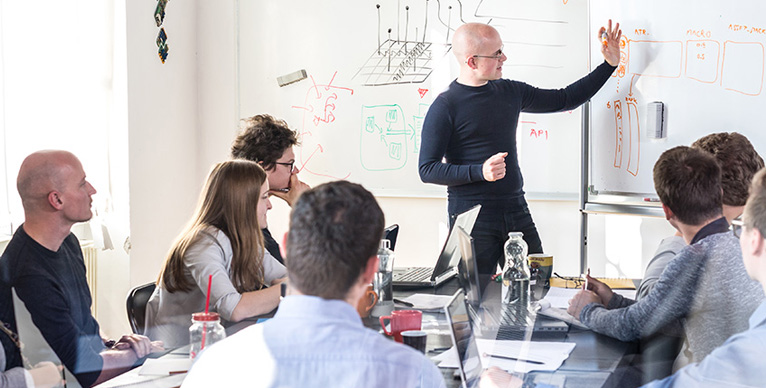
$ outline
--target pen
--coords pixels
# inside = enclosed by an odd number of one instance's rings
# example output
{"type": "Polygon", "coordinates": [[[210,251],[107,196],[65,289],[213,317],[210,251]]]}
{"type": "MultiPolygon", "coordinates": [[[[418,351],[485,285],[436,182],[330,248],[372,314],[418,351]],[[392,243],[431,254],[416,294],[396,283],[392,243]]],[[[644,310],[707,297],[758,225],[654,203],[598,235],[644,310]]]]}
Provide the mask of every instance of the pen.
{"type": "Polygon", "coordinates": [[[397,303],[401,304],[408,307],[413,307],[414,305],[415,304],[398,299],[394,298],[393,301],[397,303]]]}
{"type": "Polygon", "coordinates": [[[608,35],[605,30],[601,35],[602,44],[605,46],[609,45],[608,44],[607,37],[608,39],[608,35]]]}
{"type": "Polygon", "coordinates": [[[585,274],[580,275],[584,278],[583,290],[587,290],[588,288],[588,278],[590,275],[590,270],[588,267],[587,271],[587,275],[585,274]]]}
{"type": "Polygon", "coordinates": [[[542,365],[545,363],[544,362],[532,360],[517,358],[506,356],[483,353],[484,357],[488,357],[501,359],[508,360],[524,362],[538,365],[542,365]]]}
{"type": "Polygon", "coordinates": [[[452,347],[438,347],[430,350],[430,352],[442,352],[450,349],[452,347]]]}

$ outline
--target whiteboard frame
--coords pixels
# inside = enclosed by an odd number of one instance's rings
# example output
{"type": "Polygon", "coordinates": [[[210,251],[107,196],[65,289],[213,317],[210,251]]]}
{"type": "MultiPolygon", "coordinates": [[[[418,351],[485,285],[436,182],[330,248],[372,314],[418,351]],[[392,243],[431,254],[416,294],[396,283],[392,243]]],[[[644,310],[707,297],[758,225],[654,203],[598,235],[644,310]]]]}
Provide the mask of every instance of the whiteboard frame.
{"type": "MultiPolygon", "coordinates": [[[[580,209],[581,217],[580,234],[581,238],[580,259],[580,271],[584,274],[588,266],[588,217],[592,215],[603,215],[608,214],[631,215],[643,217],[665,218],[661,205],[655,198],[640,194],[615,192],[597,193],[592,193],[590,162],[592,149],[590,140],[592,131],[591,124],[591,113],[592,105],[589,100],[583,106],[582,112],[581,159],[580,209]]],[[[587,9],[589,32],[593,26],[593,22],[591,18],[591,0],[588,0],[587,9]]],[[[588,39],[588,67],[592,69],[591,56],[593,47],[592,41],[588,39]]]]}

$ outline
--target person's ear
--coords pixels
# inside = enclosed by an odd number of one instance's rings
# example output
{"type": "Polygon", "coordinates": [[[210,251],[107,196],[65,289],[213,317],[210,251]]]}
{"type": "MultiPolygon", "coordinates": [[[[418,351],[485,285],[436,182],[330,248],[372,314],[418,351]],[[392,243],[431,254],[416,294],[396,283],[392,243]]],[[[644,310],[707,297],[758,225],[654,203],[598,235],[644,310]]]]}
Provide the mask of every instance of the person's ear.
{"type": "Polygon", "coordinates": [[[362,277],[363,284],[369,284],[373,282],[375,275],[378,270],[379,263],[379,259],[376,255],[369,258],[364,270],[362,277]]]}
{"type": "Polygon", "coordinates": [[[280,252],[284,260],[285,257],[286,259],[286,247],[288,239],[288,233],[290,232],[285,232],[283,236],[282,243],[280,247],[280,252]]]}
{"type": "Polygon", "coordinates": [[[263,161],[258,161],[257,164],[258,164],[265,170],[263,171],[269,172],[274,171],[276,167],[276,165],[272,165],[272,167],[268,169],[265,166],[263,161]]]}
{"type": "Polygon", "coordinates": [[[475,59],[473,56],[469,56],[466,60],[466,64],[472,69],[476,69],[477,67],[476,62],[475,64],[475,59]]]}
{"type": "Polygon", "coordinates": [[[54,209],[59,210],[63,207],[63,202],[60,197],[60,195],[57,191],[53,191],[49,193],[47,198],[49,203],[54,209]]]}
{"type": "Polygon", "coordinates": [[[754,256],[759,257],[765,254],[766,247],[766,243],[764,242],[764,238],[760,231],[756,227],[749,230],[750,233],[742,233],[741,238],[746,238],[746,245],[747,249],[751,251],[754,256]]]}
{"type": "Polygon", "coordinates": [[[663,211],[665,215],[666,220],[670,221],[674,216],[674,214],[672,210],[666,205],[663,202],[662,207],[663,211]]]}

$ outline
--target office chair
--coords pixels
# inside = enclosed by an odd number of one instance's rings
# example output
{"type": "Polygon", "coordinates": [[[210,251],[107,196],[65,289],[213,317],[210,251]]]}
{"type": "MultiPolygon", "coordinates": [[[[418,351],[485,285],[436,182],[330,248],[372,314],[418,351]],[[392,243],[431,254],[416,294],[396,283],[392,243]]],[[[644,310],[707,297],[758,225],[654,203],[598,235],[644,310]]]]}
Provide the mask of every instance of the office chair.
{"type": "Polygon", "coordinates": [[[143,334],[145,330],[145,317],[146,307],[149,299],[156,287],[156,283],[152,282],[133,288],[128,294],[126,303],[128,319],[132,330],[135,334],[143,334]]]}

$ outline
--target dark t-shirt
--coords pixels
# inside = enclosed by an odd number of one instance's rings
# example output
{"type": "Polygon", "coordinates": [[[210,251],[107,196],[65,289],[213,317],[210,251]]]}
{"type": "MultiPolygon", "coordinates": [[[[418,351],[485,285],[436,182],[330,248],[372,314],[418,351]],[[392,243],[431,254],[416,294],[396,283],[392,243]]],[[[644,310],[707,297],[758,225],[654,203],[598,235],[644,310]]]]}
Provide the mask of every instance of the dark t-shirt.
{"type": "Polygon", "coordinates": [[[90,292],[86,280],[86,271],[80,246],[76,237],[72,233],[65,239],[58,251],[54,252],[42,246],[24,232],[23,224],[16,232],[0,259],[0,273],[2,284],[0,292],[0,303],[4,307],[3,315],[7,315],[6,306],[12,306],[12,296],[9,287],[15,287],[18,297],[22,300],[29,311],[33,321],[57,356],[74,375],[82,386],[91,386],[100,374],[103,364],[100,354],[105,348],[100,335],[99,325],[91,314],[90,309],[92,302],[90,292]]]}

